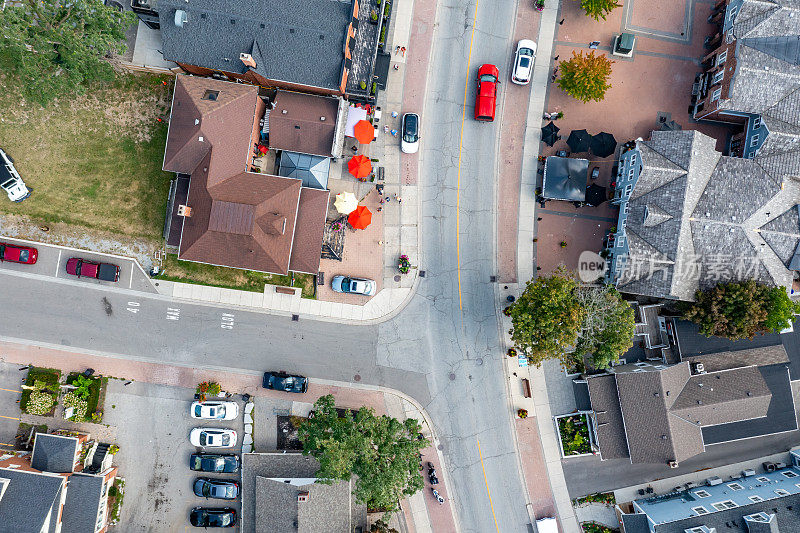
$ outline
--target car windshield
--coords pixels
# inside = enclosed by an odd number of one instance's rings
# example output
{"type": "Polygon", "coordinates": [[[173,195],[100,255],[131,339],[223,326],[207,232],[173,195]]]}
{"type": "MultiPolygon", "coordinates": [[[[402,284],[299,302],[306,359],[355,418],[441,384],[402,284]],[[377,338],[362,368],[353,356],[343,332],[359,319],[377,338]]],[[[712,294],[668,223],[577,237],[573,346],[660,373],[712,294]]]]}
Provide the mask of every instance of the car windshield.
{"type": "Polygon", "coordinates": [[[351,283],[350,279],[346,277],[342,279],[341,284],[341,289],[346,292],[350,290],[350,283],[351,283]]]}
{"type": "Polygon", "coordinates": [[[205,446],[207,443],[207,436],[205,433],[201,433],[199,439],[200,444],[201,446],[205,446]]]}
{"type": "Polygon", "coordinates": [[[226,434],[221,436],[223,437],[221,438],[223,447],[224,446],[228,446],[230,443],[230,436],[226,434]]]}
{"type": "Polygon", "coordinates": [[[530,64],[530,58],[526,56],[521,56],[520,59],[519,65],[523,68],[528,68],[530,64]]]}
{"type": "Polygon", "coordinates": [[[528,48],[521,48],[519,53],[523,56],[533,56],[534,54],[532,49],[528,48]]]}
{"type": "Polygon", "coordinates": [[[23,262],[24,262],[28,260],[29,256],[29,251],[27,250],[22,250],[20,251],[19,260],[23,262]]]}
{"type": "Polygon", "coordinates": [[[195,408],[195,415],[198,416],[202,416],[202,406],[200,405],[196,405],[195,408]]]}
{"type": "Polygon", "coordinates": [[[212,495],[213,493],[213,487],[207,482],[202,483],[202,488],[201,492],[203,496],[207,497],[212,495]]]}
{"type": "Polygon", "coordinates": [[[217,514],[209,516],[209,525],[213,527],[225,527],[231,524],[233,519],[231,513],[226,513],[224,514],[217,514]]]}
{"type": "Polygon", "coordinates": [[[10,178],[12,179],[7,180],[1,184],[0,183],[0,187],[5,188],[3,189],[8,189],[12,187],[16,184],[16,180],[14,178],[10,178]]]}
{"type": "Polygon", "coordinates": [[[496,82],[496,77],[490,74],[485,74],[480,76],[480,81],[483,82],[496,82]]]}

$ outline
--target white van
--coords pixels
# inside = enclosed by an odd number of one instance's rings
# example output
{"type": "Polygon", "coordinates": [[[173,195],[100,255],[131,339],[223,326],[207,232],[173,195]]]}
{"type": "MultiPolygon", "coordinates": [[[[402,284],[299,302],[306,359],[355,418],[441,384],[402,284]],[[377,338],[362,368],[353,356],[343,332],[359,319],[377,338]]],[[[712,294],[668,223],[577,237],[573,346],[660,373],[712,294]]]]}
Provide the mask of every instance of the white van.
{"type": "Polygon", "coordinates": [[[0,186],[7,194],[10,200],[16,202],[20,202],[30,196],[31,193],[16,170],[10,157],[0,148],[0,186]]]}
{"type": "Polygon", "coordinates": [[[558,526],[556,518],[550,517],[544,517],[546,518],[536,519],[536,528],[538,533],[558,533],[558,526]]]}

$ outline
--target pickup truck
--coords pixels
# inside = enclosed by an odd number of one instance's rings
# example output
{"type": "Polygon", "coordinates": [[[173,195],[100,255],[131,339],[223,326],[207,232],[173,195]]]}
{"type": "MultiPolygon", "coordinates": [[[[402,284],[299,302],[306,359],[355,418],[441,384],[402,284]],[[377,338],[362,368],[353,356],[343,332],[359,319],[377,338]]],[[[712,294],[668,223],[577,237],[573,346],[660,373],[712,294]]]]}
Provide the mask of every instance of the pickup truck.
{"type": "Polygon", "coordinates": [[[79,277],[88,277],[111,282],[118,282],[120,270],[118,266],[109,263],[95,262],[73,257],[68,260],[66,266],[66,273],[79,277]]]}
{"type": "Polygon", "coordinates": [[[0,186],[7,194],[10,200],[16,202],[20,202],[29,197],[31,193],[14,167],[13,160],[0,148],[0,186]]]}

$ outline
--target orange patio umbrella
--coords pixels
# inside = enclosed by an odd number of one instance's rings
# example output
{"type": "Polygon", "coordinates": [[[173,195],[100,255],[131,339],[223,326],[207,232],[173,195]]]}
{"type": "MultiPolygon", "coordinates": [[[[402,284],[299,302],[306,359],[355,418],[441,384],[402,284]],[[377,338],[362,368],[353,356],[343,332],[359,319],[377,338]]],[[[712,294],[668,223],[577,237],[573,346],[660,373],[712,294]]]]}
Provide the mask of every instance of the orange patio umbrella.
{"type": "Polygon", "coordinates": [[[356,139],[362,144],[369,144],[374,138],[374,129],[372,125],[369,121],[365,120],[359,120],[354,126],[354,134],[356,139]]]}
{"type": "Polygon", "coordinates": [[[348,223],[355,229],[364,229],[370,225],[372,214],[368,208],[364,206],[358,206],[348,217],[348,223]]]}
{"type": "Polygon", "coordinates": [[[364,178],[370,175],[372,168],[371,163],[369,158],[362,154],[362,155],[353,156],[348,163],[348,169],[351,174],[358,179],[364,178]]]}

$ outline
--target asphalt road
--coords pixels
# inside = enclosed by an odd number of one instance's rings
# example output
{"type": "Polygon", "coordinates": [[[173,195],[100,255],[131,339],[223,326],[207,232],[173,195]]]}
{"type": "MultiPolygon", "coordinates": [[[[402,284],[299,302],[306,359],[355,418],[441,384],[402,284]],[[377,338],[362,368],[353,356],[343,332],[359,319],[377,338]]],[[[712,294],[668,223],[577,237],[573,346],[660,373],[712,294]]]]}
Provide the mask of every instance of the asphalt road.
{"type": "Polygon", "coordinates": [[[20,411],[18,401],[21,396],[21,384],[27,373],[19,370],[19,365],[1,363],[0,366],[0,455],[4,450],[14,450],[15,438],[20,421],[20,411]]]}

